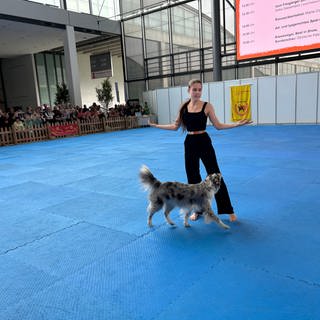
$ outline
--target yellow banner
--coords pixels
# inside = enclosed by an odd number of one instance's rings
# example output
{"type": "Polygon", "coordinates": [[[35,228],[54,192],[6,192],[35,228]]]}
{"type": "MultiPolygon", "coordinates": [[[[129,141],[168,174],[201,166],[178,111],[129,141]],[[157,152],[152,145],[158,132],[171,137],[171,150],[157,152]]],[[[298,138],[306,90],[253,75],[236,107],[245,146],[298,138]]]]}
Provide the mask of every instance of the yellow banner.
{"type": "Polygon", "coordinates": [[[250,85],[243,85],[239,86],[235,86],[231,87],[231,121],[236,122],[236,121],[245,120],[251,120],[251,89],[250,85]]]}

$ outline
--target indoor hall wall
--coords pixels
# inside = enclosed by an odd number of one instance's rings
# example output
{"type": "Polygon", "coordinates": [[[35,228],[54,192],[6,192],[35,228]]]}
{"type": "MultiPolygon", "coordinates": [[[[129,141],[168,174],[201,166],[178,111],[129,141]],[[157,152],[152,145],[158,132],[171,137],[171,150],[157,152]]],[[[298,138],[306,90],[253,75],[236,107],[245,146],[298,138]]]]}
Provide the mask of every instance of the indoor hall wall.
{"type": "MultiPolygon", "coordinates": [[[[78,54],[79,71],[81,92],[82,104],[89,106],[94,102],[100,104],[97,98],[96,92],[96,88],[99,87],[100,89],[102,81],[106,78],[92,79],[91,80],[90,62],[90,54],[78,54]]],[[[114,98],[110,106],[120,103],[125,103],[124,83],[123,70],[122,58],[112,54],[112,64],[113,76],[109,79],[112,85],[112,94],[114,98]],[[115,82],[118,82],[118,85],[120,102],[117,103],[115,86],[115,82]]]]}
{"type": "Polygon", "coordinates": [[[8,107],[21,107],[25,110],[29,106],[38,106],[39,102],[37,92],[37,85],[36,74],[33,55],[26,55],[15,58],[7,59],[2,59],[2,66],[4,85],[4,89],[6,94],[7,104],[8,107]]]}
{"type": "MultiPolygon", "coordinates": [[[[25,109],[29,106],[35,107],[39,105],[38,93],[36,75],[33,55],[26,55],[16,58],[2,60],[2,67],[4,80],[4,84],[8,107],[13,106],[20,106],[25,109]]],[[[94,102],[100,104],[97,99],[95,87],[100,87],[104,78],[96,79],[91,79],[90,66],[90,54],[79,54],[78,56],[80,81],[82,104],[89,106],[94,102]]],[[[122,57],[112,56],[112,61],[113,75],[110,79],[112,86],[114,99],[110,106],[118,103],[116,99],[115,82],[118,82],[120,103],[125,103],[124,83],[123,72],[122,57]]]]}
{"type": "MultiPolygon", "coordinates": [[[[219,120],[224,123],[231,123],[231,111],[230,94],[232,86],[243,85],[247,84],[251,85],[251,99],[252,119],[254,124],[314,124],[319,123],[320,103],[320,72],[314,72],[312,73],[303,73],[283,76],[265,77],[207,83],[203,84],[203,100],[208,100],[214,105],[216,114],[219,120]]],[[[144,100],[151,106],[151,110],[158,116],[158,121],[161,125],[167,122],[173,122],[176,118],[179,105],[188,98],[187,87],[176,87],[172,88],[159,89],[143,93],[144,100]]]]}

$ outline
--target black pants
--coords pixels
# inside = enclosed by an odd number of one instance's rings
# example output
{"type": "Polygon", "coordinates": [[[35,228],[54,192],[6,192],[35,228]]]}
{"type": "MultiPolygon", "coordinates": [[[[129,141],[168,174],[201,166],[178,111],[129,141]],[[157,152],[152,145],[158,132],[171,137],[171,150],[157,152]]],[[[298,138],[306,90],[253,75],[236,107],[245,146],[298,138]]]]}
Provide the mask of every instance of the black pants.
{"type": "MultiPolygon", "coordinates": [[[[210,138],[208,134],[204,133],[205,134],[193,135],[187,135],[184,143],[185,149],[185,167],[188,180],[188,183],[193,184],[201,182],[202,180],[200,173],[200,158],[203,163],[205,167],[208,174],[216,173],[220,173],[217,161],[215,152],[210,138]]],[[[234,213],[227,188],[223,179],[222,178],[221,183],[219,191],[215,195],[215,199],[217,204],[218,214],[230,214],[234,213]]]]}

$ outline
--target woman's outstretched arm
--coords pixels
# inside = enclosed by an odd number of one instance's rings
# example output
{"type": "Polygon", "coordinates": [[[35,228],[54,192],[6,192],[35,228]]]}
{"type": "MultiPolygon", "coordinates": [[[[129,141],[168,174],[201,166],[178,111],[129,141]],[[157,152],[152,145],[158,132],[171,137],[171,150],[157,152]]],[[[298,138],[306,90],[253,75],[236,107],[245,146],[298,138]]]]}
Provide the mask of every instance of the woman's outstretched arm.
{"type": "Polygon", "coordinates": [[[174,131],[178,130],[179,126],[175,123],[169,124],[163,124],[163,125],[150,122],[149,121],[149,125],[152,127],[153,127],[166,130],[174,130],[174,131]]]}
{"type": "Polygon", "coordinates": [[[177,118],[174,123],[170,124],[159,124],[153,123],[149,121],[148,124],[152,127],[153,127],[166,130],[171,130],[175,131],[178,130],[181,124],[179,118],[177,118]]]}
{"type": "Polygon", "coordinates": [[[214,110],[213,106],[209,103],[206,106],[205,112],[214,126],[217,130],[229,129],[241,126],[248,124],[250,124],[253,122],[250,120],[243,120],[230,124],[221,123],[217,117],[214,110]]]}

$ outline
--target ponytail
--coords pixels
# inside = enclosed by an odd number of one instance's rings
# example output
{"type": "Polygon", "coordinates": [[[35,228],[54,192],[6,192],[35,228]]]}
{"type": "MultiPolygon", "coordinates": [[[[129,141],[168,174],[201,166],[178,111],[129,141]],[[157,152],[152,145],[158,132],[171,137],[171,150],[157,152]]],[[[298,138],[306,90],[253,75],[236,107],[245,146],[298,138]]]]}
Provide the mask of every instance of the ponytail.
{"type": "Polygon", "coordinates": [[[178,120],[180,122],[183,132],[187,131],[186,130],[186,124],[184,122],[184,118],[183,116],[187,110],[187,107],[190,101],[190,99],[189,99],[184,103],[182,104],[179,111],[178,120]]]}

